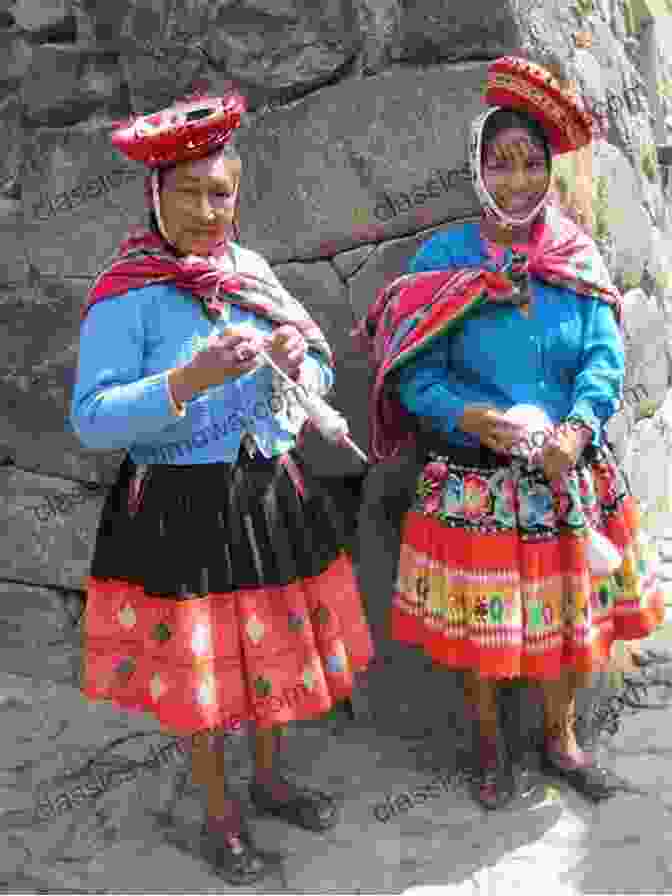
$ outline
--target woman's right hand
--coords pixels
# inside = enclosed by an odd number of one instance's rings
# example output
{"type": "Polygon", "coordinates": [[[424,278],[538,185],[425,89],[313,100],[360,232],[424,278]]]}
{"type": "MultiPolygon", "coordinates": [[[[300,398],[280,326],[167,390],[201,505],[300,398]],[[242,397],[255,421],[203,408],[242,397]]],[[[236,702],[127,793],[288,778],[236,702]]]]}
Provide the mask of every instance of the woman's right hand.
{"type": "Polygon", "coordinates": [[[207,346],[198,352],[187,366],[191,369],[198,381],[204,384],[202,388],[220,385],[227,380],[237,378],[255,369],[258,364],[258,355],[265,345],[265,337],[258,329],[250,325],[229,326],[220,333],[211,334],[207,346]]]}
{"type": "Polygon", "coordinates": [[[249,325],[229,326],[220,333],[212,334],[209,338],[206,347],[196,353],[193,359],[182,367],[171,372],[170,380],[173,397],[179,403],[190,400],[196,393],[208,388],[220,385],[230,379],[234,379],[254,370],[259,364],[258,354],[265,346],[265,337],[258,329],[249,325]]]}
{"type": "Polygon", "coordinates": [[[498,453],[509,453],[525,436],[525,427],[521,424],[511,422],[501,412],[494,408],[486,406],[469,405],[464,408],[463,414],[458,423],[459,428],[466,432],[477,436],[485,446],[498,453]]]}

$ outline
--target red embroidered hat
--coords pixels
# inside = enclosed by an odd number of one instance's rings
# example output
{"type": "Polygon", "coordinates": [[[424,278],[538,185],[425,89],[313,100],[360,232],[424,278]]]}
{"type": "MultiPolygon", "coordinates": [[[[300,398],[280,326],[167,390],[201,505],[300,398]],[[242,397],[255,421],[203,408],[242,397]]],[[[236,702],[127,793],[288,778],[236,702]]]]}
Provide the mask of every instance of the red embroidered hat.
{"type": "Polygon", "coordinates": [[[583,110],[577,97],[568,93],[551,73],[541,66],[521,58],[506,56],[498,59],[489,66],[486,89],[483,100],[486,104],[525,111],[543,126],[555,155],[574,151],[590,143],[593,137],[591,116],[583,110]]]}
{"type": "Polygon", "coordinates": [[[152,114],[116,123],[110,139],[120,152],[133,161],[140,161],[151,169],[206,157],[229,141],[234,130],[240,125],[241,115],[246,109],[245,99],[233,90],[224,97],[212,97],[204,94],[194,93],[176,102],[173,106],[152,114]]]}

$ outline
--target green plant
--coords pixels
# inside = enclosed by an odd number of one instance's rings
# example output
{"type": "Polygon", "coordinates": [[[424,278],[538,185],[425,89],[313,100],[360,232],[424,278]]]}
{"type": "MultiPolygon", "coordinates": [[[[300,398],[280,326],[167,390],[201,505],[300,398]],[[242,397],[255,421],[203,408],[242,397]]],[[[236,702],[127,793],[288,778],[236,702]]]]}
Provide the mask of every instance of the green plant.
{"type": "Polygon", "coordinates": [[[666,290],[672,288],[672,271],[660,271],[655,277],[655,283],[658,289],[662,290],[666,290]]]}
{"type": "Polygon", "coordinates": [[[365,208],[360,207],[353,209],[353,223],[356,225],[363,225],[368,223],[370,219],[370,215],[369,210],[365,208]]]}
{"type": "Polygon", "coordinates": [[[660,406],[662,402],[652,399],[642,399],[637,406],[636,411],[636,418],[635,422],[639,422],[640,420],[653,417],[660,406]]]}
{"type": "Polygon", "coordinates": [[[621,277],[621,292],[632,290],[640,286],[642,278],[642,274],[636,274],[633,272],[628,271],[623,273],[621,277]]]}
{"type": "Polygon", "coordinates": [[[658,175],[657,155],[655,146],[648,144],[642,148],[641,160],[641,164],[643,172],[650,182],[656,182],[658,175]]]}
{"type": "Polygon", "coordinates": [[[672,80],[665,78],[658,82],[657,89],[658,93],[662,96],[672,99],[672,80]]]}
{"type": "Polygon", "coordinates": [[[668,513],[672,510],[671,503],[669,498],[664,496],[660,496],[656,501],[654,508],[656,512],[661,513],[668,513]]]}
{"type": "Polygon", "coordinates": [[[593,0],[574,0],[574,8],[576,13],[580,20],[591,14],[594,10],[594,4],[593,0]]]}
{"type": "Polygon", "coordinates": [[[594,204],[595,238],[599,241],[606,240],[609,234],[608,208],[608,184],[606,176],[598,176],[595,182],[596,186],[594,204]]]}

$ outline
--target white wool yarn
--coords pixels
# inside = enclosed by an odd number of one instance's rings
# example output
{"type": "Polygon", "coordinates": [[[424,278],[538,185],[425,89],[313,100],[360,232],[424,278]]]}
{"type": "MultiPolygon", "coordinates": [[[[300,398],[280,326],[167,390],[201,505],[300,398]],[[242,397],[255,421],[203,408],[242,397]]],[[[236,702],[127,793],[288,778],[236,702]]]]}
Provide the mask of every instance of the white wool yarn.
{"type": "MultiPolygon", "coordinates": [[[[544,440],[538,434],[550,436],[554,429],[553,423],[542,409],[532,405],[521,404],[513,406],[504,416],[511,421],[525,426],[528,440],[523,439],[522,445],[515,447],[511,453],[515,456],[524,457],[530,465],[540,464],[544,440]]],[[[587,559],[590,570],[594,575],[605,576],[613,574],[622,564],[622,557],[616,547],[604,536],[591,526],[588,526],[587,537],[587,559]]]]}
{"type": "Polygon", "coordinates": [[[349,433],[347,420],[318,395],[298,390],[296,394],[296,399],[303,408],[311,421],[323,436],[331,441],[339,441],[349,433]]]}
{"type": "Polygon", "coordinates": [[[543,450],[545,439],[551,435],[554,429],[553,423],[543,409],[529,404],[518,404],[509,409],[503,416],[511,422],[520,424],[525,427],[525,437],[511,451],[511,455],[525,458],[530,465],[539,464],[543,450]]]}

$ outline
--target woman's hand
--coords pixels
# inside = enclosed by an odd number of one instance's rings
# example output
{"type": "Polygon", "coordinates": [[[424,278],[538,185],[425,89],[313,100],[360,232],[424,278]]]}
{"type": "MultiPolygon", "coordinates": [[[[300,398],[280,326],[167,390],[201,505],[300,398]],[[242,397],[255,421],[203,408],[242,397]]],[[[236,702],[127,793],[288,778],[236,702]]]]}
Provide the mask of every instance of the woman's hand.
{"type": "Polygon", "coordinates": [[[199,351],[189,363],[182,367],[172,371],[168,376],[173,396],[179,404],[189,400],[198,392],[213,386],[217,386],[229,379],[234,379],[254,370],[258,363],[258,354],[264,347],[265,341],[262,333],[251,325],[230,326],[220,333],[211,335],[205,348],[199,351]]]}
{"type": "Polygon", "coordinates": [[[272,337],[266,342],[266,352],[283,371],[290,375],[295,374],[306,356],[308,345],[302,334],[291,323],[279,327],[273,332],[272,337]]]}
{"type": "Polygon", "coordinates": [[[546,478],[551,481],[567,473],[571,468],[575,466],[585,446],[590,439],[591,434],[588,428],[563,425],[556,428],[554,436],[549,439],[542,453],[541,462],[546,478]]]}
{"type": "Polygon", "coordinates": [[[510,421],[500,412],[494,408],[486,406],[467,405],[458,423],[459,427],[465,432],[476,435],[485,446],[498,453],[509,453],[521,440],[525,435],[525,426],[510,421]]]}

